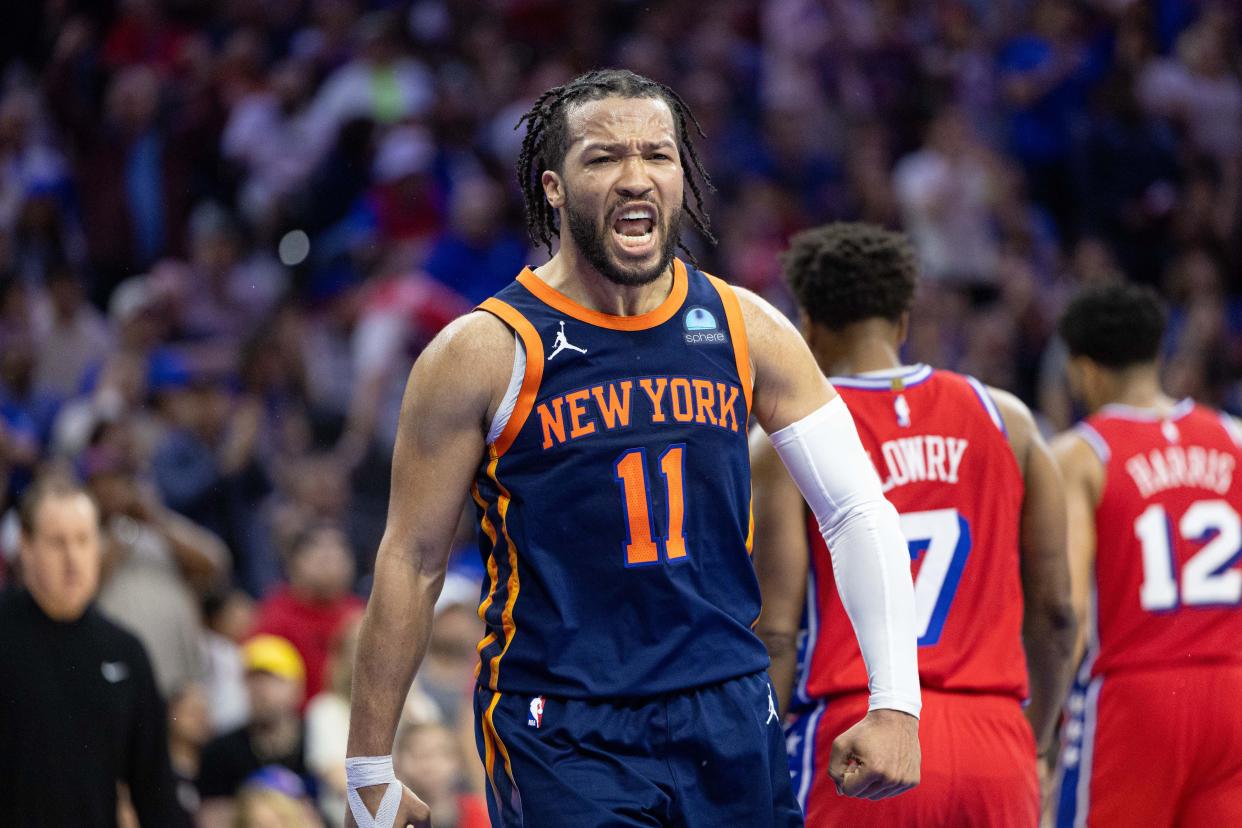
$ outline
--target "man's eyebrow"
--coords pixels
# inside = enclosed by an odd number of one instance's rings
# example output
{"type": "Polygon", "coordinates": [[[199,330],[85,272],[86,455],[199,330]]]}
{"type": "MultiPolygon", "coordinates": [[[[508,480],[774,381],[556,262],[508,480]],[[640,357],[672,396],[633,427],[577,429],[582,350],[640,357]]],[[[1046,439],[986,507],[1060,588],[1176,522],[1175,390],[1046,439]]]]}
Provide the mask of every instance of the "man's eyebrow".
{"type": "MultiPolygon", "coordinates": [[[[587,140],[581,151],[586,152],[594,151],[615,152],[623,150],[630,145],[626,142],[594,141],[587,140]]],[[[640,149],[647,151],[666,148],[672,148],[676,146],[675,142],[670,138],[639,142],[640,149]]]]}

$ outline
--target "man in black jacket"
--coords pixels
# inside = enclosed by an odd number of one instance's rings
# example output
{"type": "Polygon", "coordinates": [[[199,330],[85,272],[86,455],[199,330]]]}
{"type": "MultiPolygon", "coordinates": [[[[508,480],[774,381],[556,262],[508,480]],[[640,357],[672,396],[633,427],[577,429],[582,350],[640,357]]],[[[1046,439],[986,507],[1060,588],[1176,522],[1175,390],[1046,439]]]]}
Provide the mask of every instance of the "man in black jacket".
{"type": "Polygon", "coordinates": [[[103,617],[91,605],[98,585],[101,556],[98,511],[83,489],[62,478],[45,478],[33,485],[21,505],[22,538],[20,560],[24,590],[13,590],[0,597],[0,824],[9,828],[116,827],[119,784],[127,786],[142,827],[184,826],[185,818],[178,807],[168,753],[164,702],[158,694],[147,655],[138,640],[103,617]]]}

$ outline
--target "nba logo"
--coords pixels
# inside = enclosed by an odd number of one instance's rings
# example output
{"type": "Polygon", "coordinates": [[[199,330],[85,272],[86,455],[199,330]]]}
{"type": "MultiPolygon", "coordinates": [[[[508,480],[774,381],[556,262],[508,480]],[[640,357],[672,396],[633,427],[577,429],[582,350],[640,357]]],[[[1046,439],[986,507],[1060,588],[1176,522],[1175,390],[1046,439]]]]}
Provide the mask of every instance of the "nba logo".
{"type": "Polygon", "coordinates": [[[540,729],[545,705],[545,697],[540,696],[532,698],[529,707],[528,726],[540,729]]]}
{"type": "Polygon", "coordinates": [[[701,331],[716,330],[718,326],[717,322],[713,314],[705,308],[699,307],[693,307],[686,314],[684,320],[684,324],[687,331],[701,331]]]}
{"type": "Polygon", "coordinates": [[[894,402],[894,408],[897,421],[899,426],[905,428],[911,426],[911,413],[909,405],[904,395],[898,395],[894,402]]]}

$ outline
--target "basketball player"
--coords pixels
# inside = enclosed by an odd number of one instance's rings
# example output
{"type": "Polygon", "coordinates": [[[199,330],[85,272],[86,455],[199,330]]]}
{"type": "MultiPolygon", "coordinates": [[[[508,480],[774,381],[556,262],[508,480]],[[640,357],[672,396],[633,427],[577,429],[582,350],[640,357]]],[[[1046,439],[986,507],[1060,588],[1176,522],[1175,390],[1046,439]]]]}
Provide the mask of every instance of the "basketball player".
{"type": "Polygon", "coordinates": [[[1160,388],[1158,356],[1165,324],[1161,303],[1150,289],[1121,284],[1091,288],[1073,299],[1059,325],[1070,354],[1070,386],[1092,415],[1056,440],[1053,447],[1064,476],[1070,517],[1070,556],[1074,603],[1089,644],[1080,675],[1086,690],[1071,697],[1058,774],[1057,823],[1064,826],[1221,826],[1242,824],[1242,573],[1238,565],[1242,539],[1242,488],[1237,471],[1242,462],[1238,426],[1232,418],[1188,400],[1174,401],[1160,388]]]}
{"type": "Polygon", "coordinates": [[[441,333],[411,371],[395,453],[391,507],[357,659],[348,761],[351,810],[360,825],[427,824],[426,806],[391,781],[391,744],[402,700],[423,653],[461,498],[469,490],[478,508],[487,575],[479,613],[486,626],[475,700],[477,741],[488,778],[489,813],[496,826],[779,826],[803,824],[790,784],[763,645],[752,629],[761,611],[758,584],[751,564],[747,424],[752,415],[781,441],[782,454],[818,515],[843,569],[842,588],[872,673],[871,697],[829,771],[851,796],[881,799],[918,782],[918,691],[912,588],[901,531],[845,409],[794,329],[771,306],[673,257],[684,217],[706,232],[699,192],[706,182],[689,136],[695,121],[672,90],[627,71],[592,72],[542,95],[528,114],[519,170],[532,237],[550,248],[559,228],[559,252],[441,333]]]}
{"type": "Polygon", "coordinates": [[[794,693],[797,637],[805,611],[808,627],[796,704],[801,711],[789,731],[790,765],[809,826],[1035,826],[1040,812],[1036,741],[1046,751],[1069,676],[1074,633],[1065,554],[1065,507],[1056,466],[1026,407],[1009,393],[986,387],[973,378],[899,360],[916,283],[915,257],[906,237],[872,225],[837,223],[796,235],[782,264],[802,311],[804,334],[817,360],[849,406],[890,501],[897,507],[913,561],[923,696],[921,785],[911,794],[877,804],[838,797],[819,769],[833,762],[834,741],[867,706],[867,668],[848,635],[851,613],[839,598],[832,560],[798,492],[762,434],[755,442],[756,564],[766,605],[758,630],[770,646],[773,679],[783,705],[794,693]]]}

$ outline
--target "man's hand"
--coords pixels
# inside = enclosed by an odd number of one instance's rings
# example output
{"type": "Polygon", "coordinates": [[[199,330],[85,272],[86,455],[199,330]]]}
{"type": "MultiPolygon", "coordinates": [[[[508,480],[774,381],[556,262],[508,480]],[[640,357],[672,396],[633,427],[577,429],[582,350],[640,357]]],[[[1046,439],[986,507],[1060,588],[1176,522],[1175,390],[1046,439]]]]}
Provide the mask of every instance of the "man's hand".
{"type": "MultiPolygon", "coordinates": [[[[391,826],[375,826],[377,828],[431,828],[430,808],[408,788],[403,785],[401,801],[394,820],[391,826]]],[[[384,785],[375,785],[358,789],[359,796],[370,813],[374,814],[378,811],[388,786],[384,785]]],[[[359,828],[351,812],[347,809],[345,823],[345,828],[359,828]]],[[[360,828],[371,828],[370,824],[360,828]]]]}
{"type": "Polygon", "coordinates": [[[869,712],[864,719],[840,735],[832,744],[829,772],[840,795],[878,801],[899,794],[916,786],[920,778],[921,751],[918,739],[918,719],[896,710],[878,709],[869,712]]]}

